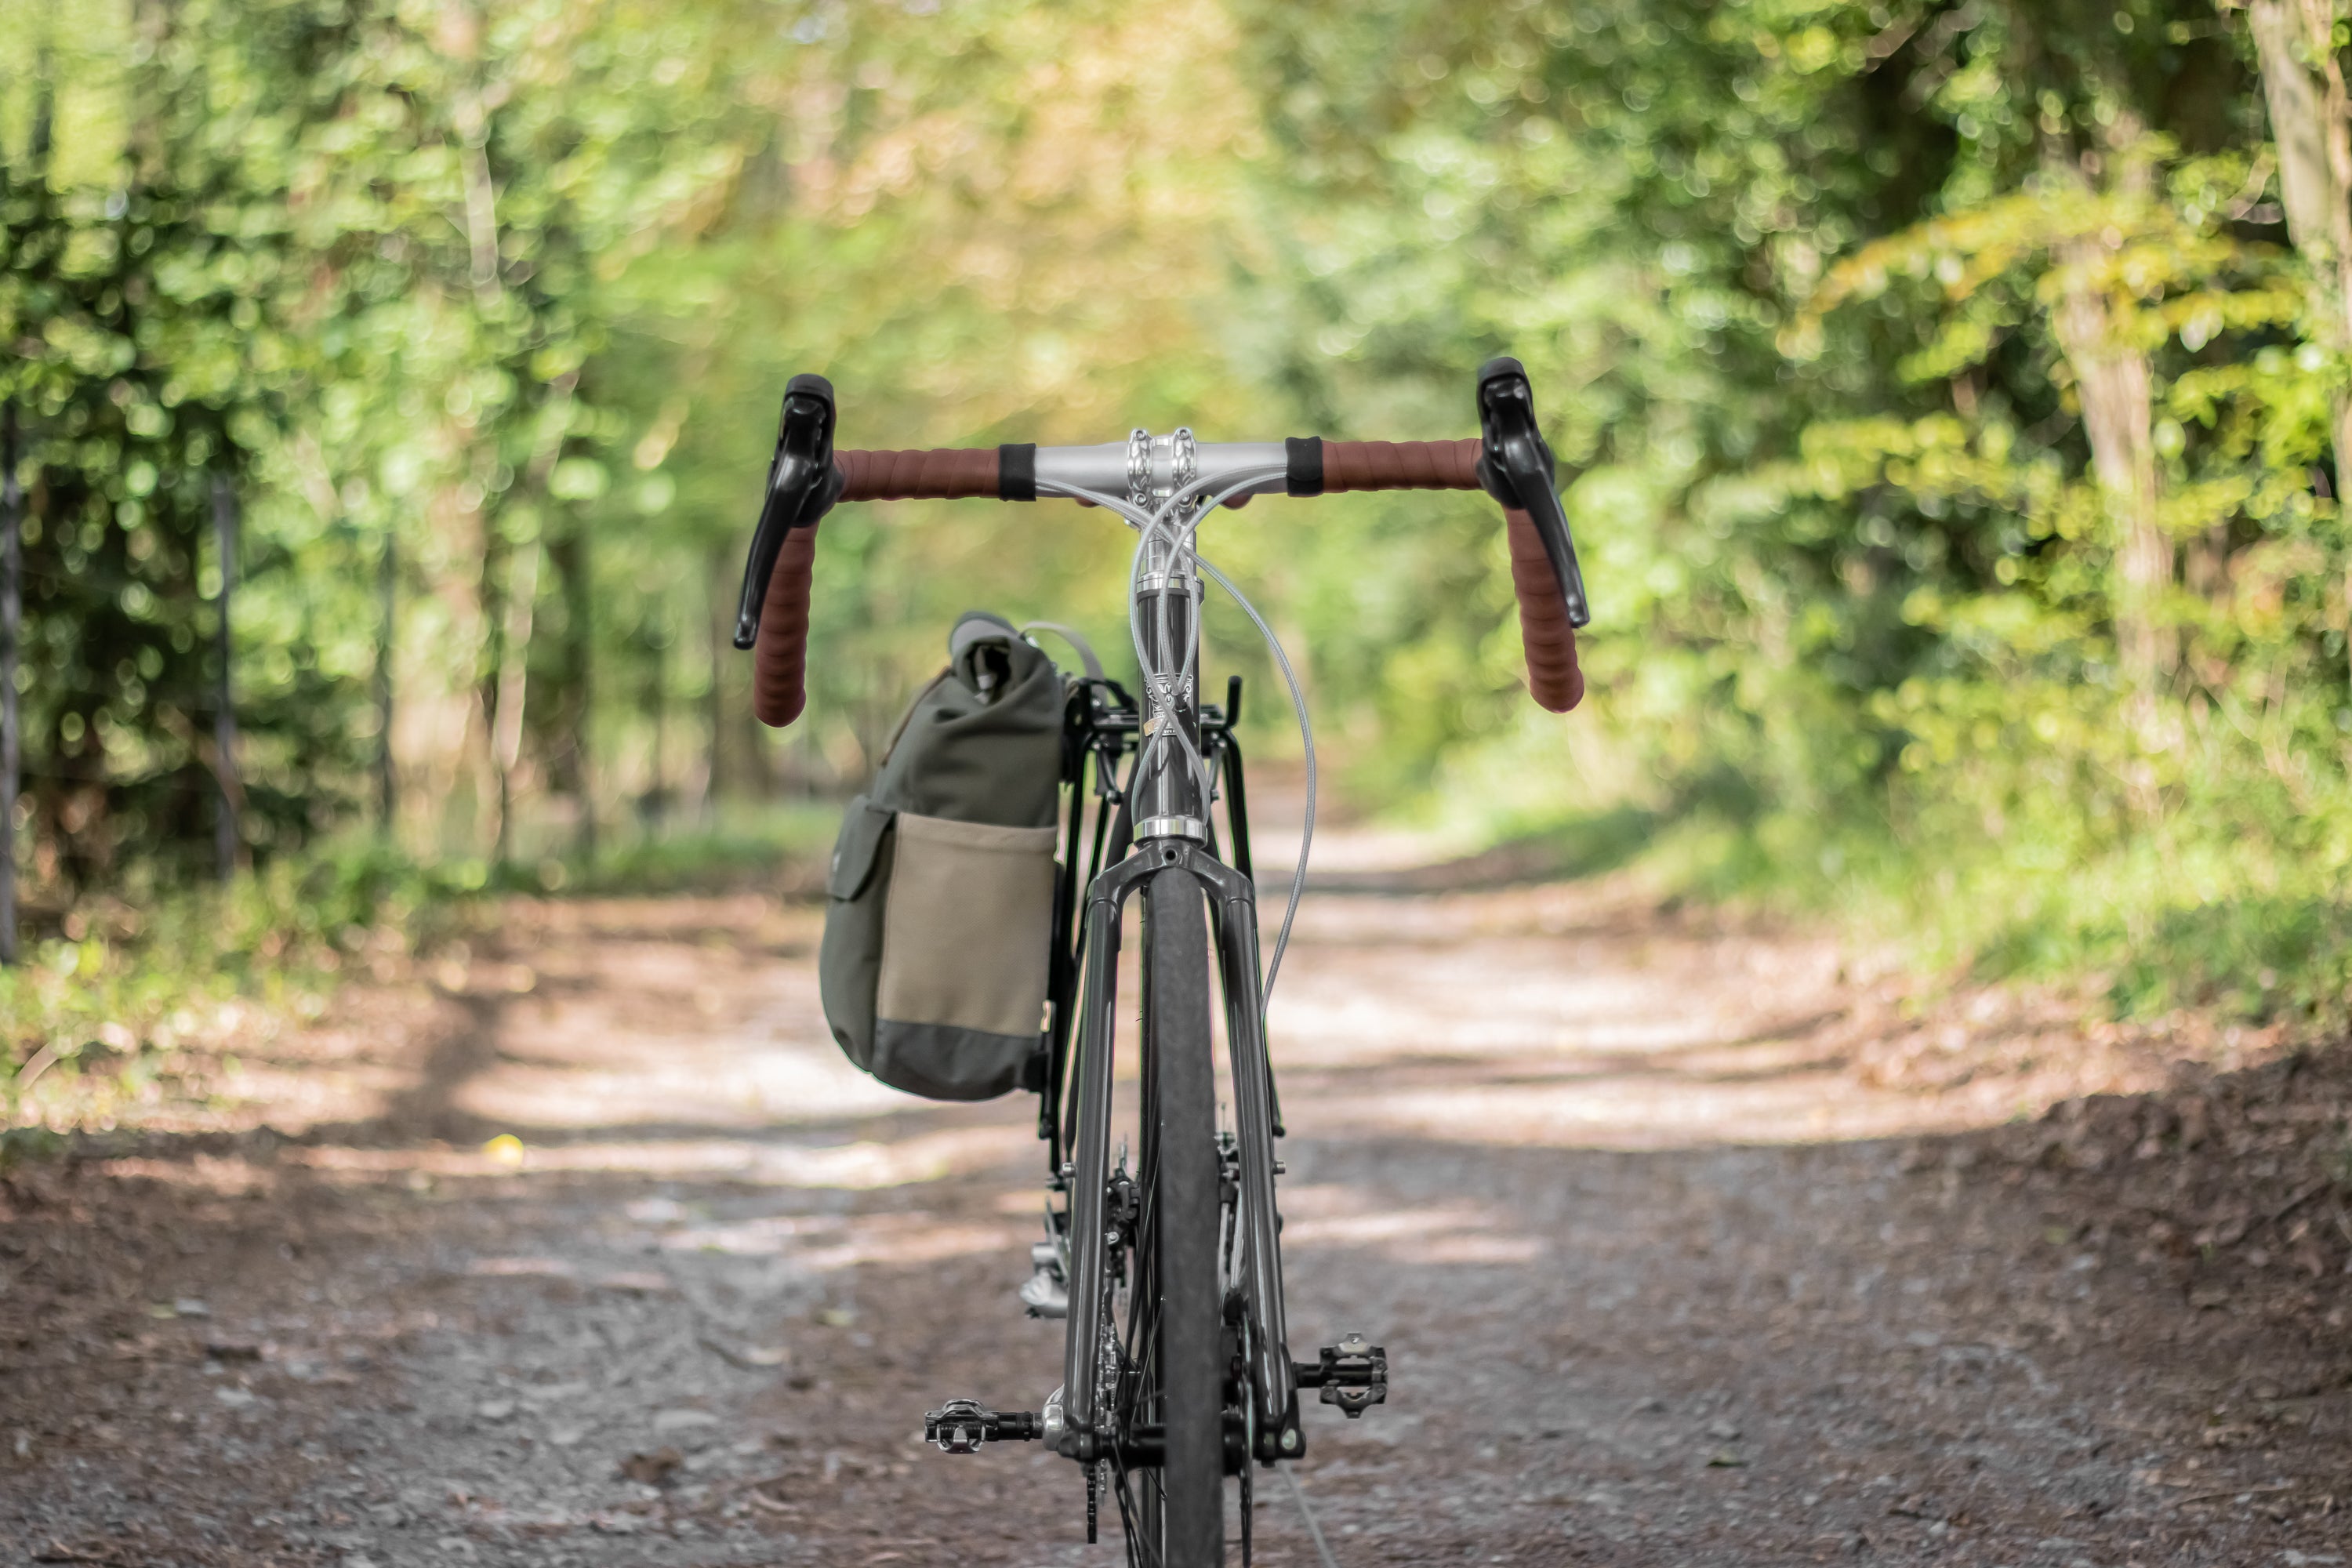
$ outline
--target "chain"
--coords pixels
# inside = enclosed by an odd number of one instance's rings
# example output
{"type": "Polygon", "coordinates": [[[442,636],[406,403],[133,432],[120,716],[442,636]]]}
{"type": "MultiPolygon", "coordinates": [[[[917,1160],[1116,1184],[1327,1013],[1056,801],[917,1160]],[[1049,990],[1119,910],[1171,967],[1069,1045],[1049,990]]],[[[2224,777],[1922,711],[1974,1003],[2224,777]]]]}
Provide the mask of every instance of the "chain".
{"type": "Polygon", "coordinates": [[[1097,1354],[1096,1410],[1097,1429],[1108,1428],[1114,1437],[1124,1423],[1118,1420],[1117,1402],[1119,1387],[1123,1350],[1110,1320],[1109,1304],[1107,1300],[1102,1323],[1097,1354]]]}

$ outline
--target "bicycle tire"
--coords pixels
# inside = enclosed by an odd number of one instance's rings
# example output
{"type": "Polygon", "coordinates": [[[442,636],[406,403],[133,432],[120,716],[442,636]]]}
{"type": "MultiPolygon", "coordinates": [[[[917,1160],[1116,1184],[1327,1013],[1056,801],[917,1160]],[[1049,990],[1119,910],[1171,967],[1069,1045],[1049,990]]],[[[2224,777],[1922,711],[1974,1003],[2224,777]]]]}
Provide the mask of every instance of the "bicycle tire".
{"type": "Polygon", "coordinates": [[[1151,1189],[1142,1202],[1152,1215],[1152,1282],[1159,1300],[1155,1388],[1164,1431],[1163,1465],[1156,1490],[1157,1560],[1163,1568],[1222,1568],[1224,1559],[1224,1424],[1226,1376],[1219,1244],[1221,1168],[1215,1142],[1215,1089],[1209,948],[1203,896],[1191,877],[1171,873],[1153,877],[1145,891],[1144,1051],[1151,1189]]]}

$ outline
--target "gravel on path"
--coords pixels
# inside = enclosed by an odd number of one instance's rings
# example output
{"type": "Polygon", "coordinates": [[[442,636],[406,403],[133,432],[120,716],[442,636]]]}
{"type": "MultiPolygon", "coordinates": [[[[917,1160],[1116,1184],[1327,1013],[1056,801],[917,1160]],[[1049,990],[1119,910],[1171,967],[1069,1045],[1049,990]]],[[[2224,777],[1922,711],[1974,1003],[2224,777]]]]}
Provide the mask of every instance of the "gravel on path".
{"type": "MultiPolygon", "coordinates": [[[[1391,1353],[1391,1402],[1355,1424],[1313,1410],[1300,1479],[1340,1563],[2288,1565],[2352,1559],[2352,1331],[2347,1331],[2348,1072],[2340,1053],[2092,1025],[2062,1001],[1984,994],[1920,999],[1826,942],[1661,908],[1622,885],[1378,891],[1308,902],[1274,1020],[1286,1117],[1286,1256],[1298,1351],[1360,1329],[1391,1353]]],[[[931,1107],[882,1090],[843,1062],[822,1030],[814,980],[814,910],[748,897],[514,903],[493,935],[405,980],[351,990],[326,1020],[249,1061],[232,1112],[99,1137],[0,1176],[0,1564],[1112,1564],[1117,1545],[1085,1546],[1077,1472],[1026,1446],[951,1459],[919,1444],[921,1413],[955,1394],[1033,1409],[1057,1377],[1060,1325],[1024,1320],[1014,1300],[1042,1199],[1033,1100],[931,1107]]],[[[1317,1561],[1287,1489],[1262,1477],[1252,1514],[1258,1563],[1317,1561]]]]}

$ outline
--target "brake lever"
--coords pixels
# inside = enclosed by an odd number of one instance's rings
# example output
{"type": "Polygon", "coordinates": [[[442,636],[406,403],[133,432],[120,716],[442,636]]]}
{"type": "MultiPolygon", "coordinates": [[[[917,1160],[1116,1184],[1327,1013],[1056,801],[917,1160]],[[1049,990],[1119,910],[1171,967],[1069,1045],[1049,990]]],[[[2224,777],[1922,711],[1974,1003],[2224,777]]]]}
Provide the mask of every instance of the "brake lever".
{"type": "Polygon", "coordinates": [[[1569,524],[1554,480],[1555,458],[1538,428],[1528,377],[1517,360],[1500,356],[1483,366],[1478,376],[1478,399],[1482,428],[1482,451],[1475,471],[1483,488],[1506,508],[1525,511],[1533,522],[1559,587],[1570,626],[1580,629],[1590,624],[1591,615],[1569,524]]]}
{"type": "Polygon", "coordinates": [[[845,481],[834,464],[835,394],[828,381],[816,374],[799,374],[790,381],[783,402],[776,447],[769,472],[763,508],[753,535],[740,599],[733,643],[739,650],[755,647],[770,580],[786,537],[796,528],[814,526],[837,500],[845,481]]]}

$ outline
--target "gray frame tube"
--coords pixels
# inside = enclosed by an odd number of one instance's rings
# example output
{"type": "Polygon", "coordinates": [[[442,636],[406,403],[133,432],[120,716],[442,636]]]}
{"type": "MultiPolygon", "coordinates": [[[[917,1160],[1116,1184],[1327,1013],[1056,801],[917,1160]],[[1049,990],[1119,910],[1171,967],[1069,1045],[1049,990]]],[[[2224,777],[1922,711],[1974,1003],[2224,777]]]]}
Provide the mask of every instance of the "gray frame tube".
{"type": "Polygon", "coordinates": [[[1270,1063],[1264,1032],[1255,894],[1250,880],[1189,841],[1160,838],[1098,876],[1087,895],[1084,997],[1072,1063],[1079,1110],[1074,1142],[1070,1241],[1070,1291],[1064,1366],[1065,1455],[1084,1460],[1097,1457],[1097,1392],[1109,1241],[1105,1212],[1112,1113],[1112,1077],[1121,914],[1126,900],[1152,876],[1187,874],[1203,889],[1215,917],[1241,1162],[1240,1218],[1245,1298],[1255,1320],[1253,1382],[1258,1398],[1258,1429],[1275,1436],[1296,1429],[1295,1373],[1289,1356],[1275,1197],[1270,1063]]]}
{"type": "MultiPolygon", "coordinates": [[[[1081,489],[1123,498],[1129,494],[1128,443],[1124,442],[1080,447],[1038,447],[1035,453],[1035,474],[1041,493],[1055,487],[1081,489]]],[[[1279,470],[1287,466],[1287,449],[1283,442],[1201,443],[1197,445],[1197,479],[1207,481],[1203,493],[1214,494],[1246,472],[1271,468],[1279,470]]],[[[1248,495],[1286,493],[1286,482],[1279,471],[1242,492],[1248,495]]],[[[1166,486],[1172,475],[1160,470],[1164,460],[1155,453],[1155,481],[1166,486]]]]}
{"type": "Polygon", "coordinates": [[[1063,1405],[1066,1425],[1061,1451],[1074,1458],[1092,1460],[1097,1417],[1095,1396],[1108,1261],[1105,1208],[1112,1113],[1118,964],[1122,911],[1127,900],[1158,867],[1135,855],[1104,870],[1087,892],[1084,991],[1071,1068],[1078,1107],[1072,1157],[1069,1305],[1066,1340],[1063,1405]]]}
{"type": "Polygon", "coordinates": [[[1216,917],[1240,1161],[1240,1226],[1245,1249],[1243,1268],[1247,1300],[1256,1318],[1255,1381],[1258,1387],[1260,1430],[1271,1432],[1286,1427],[1291,1414],[1294,1373],[1288,1355],[1275,1192],[1270,1061],[1264,1029],[1256,911],[1251,880],[1196,846],[1187,846],[1186,867],[1204,887],[1216,917]]]}

